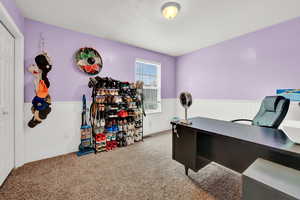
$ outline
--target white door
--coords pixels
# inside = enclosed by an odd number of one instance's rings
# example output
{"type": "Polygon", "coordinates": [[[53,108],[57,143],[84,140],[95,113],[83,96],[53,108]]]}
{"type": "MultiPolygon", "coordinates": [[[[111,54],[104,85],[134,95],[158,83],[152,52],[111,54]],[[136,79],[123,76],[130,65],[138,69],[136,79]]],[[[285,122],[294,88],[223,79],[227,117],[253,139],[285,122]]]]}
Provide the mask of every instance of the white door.
{"type": "Polygon", "coordinates": [[[6,29],[0,21],[0,186],[3,183],[11,171],[14,167],[14,39],[12,35],[6,29]]]}

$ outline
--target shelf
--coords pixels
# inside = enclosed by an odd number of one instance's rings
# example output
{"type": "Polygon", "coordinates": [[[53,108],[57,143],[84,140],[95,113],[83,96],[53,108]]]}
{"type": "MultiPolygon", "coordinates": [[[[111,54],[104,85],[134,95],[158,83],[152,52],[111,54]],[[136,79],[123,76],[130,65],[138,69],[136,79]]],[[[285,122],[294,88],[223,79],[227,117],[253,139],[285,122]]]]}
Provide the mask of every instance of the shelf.
{"type": "MultiPolygon", "coordinates": [[[[93,88],[93,94],[92,96],[95,110],[99,110],[98,108],[99,104],[102,104],[101,108],[106,107],[101,112],[100,116],[105,119],[105,125],[109,125],[106,123],[112,123],[114,119],[118,125],[118,121],[126,120],[130,121],[131,127],[130,132],[127,128],[125,132],[123,129],[121,130],[109,132],[106,130],[103,132],[105,135],[114,134],[114,139],[112,141],[117,141],[117,137],[119,137],[118,133],[125,133],[126,141],[130,144],[136,137],[141,139],[135,142],[143,141],[143,128],[142,121],[143,123],[142,108],[140,105],[139,96],[138,98],[137,88],[133,88],[127,87],[113,88],[101,88],[99,87],[93,88]],[[124,117],[118,116],[117,113],[123,110],[128,112],[128,116],[124,117]],[[118,95],[110,94],[104,94],[103,90],[106,91],[118,91],[118,95]],[[116,97],[119,102],[113,102],[113,97],[116,97]],[[109,102],[99,102],[102,101],[106,101],[109,100],[109,102]],[[138,135],[131,135],[135,133],[138,135]],[[129,102],[125,101],[129,99],[129,102]],[[96,95],[98,91],[98,95],[96,95]]],[[[97,122],[98,118],[96,119],[97,114],[93,113],[92,112],[90,121],[97,122]]],[[[98,77],[104,81],[118,81],[113,79],[108,78],[104,78],[98,77]]],[[[109,144],[106,150],[110,150],[110,146],[109,144]]],[[[94,140],[95,149],[97,145],[94,140]]],[[[107,142],[110,142],[109,136],[107,142]]],[[[95,130],[96,126],[91,129],[95,130]]],[[[116,146],[112,145],[113,149],[116,146]]],[[[120,146],[124,146],[121,143],[120,146]]],[[[115,84],[114,82],[110,84],[115,84]]]]}
{"type": "Polygon", "coordinates": [[[121,89],[117,88],[96,88],[99,90],[103,90],[116,91],[116,90],[119,91],[121,89]]]}
{"type": "Polygon", "coordinates": [[[122,96],[120,95],[116,95],[107,94],[103,95],[97,95],[95,96],[96,100],[98,96],[98,98],[110,96],[111,97],[112,96],[117,97],[121,97],[122,99],[122,96]]]}

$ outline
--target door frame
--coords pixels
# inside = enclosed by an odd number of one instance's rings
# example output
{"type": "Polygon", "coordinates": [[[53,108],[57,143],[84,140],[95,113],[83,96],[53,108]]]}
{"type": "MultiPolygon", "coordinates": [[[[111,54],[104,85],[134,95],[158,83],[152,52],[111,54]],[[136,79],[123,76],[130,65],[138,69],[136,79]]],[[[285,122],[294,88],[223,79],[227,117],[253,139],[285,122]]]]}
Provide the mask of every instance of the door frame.
{"type": "Polygon", "coordinates": [[[24,163],[25,153],[25,147],[24,124],[24,38],[23,34],[10,15],[4,6],[2,2],[0,2],[0,19],[4,25],[15,38],[15,56],[14,61],[15,59],[14,80],[15,84],[14,101],[14,145],[15,152],[14,159],[14,167],[21,167],[24,163]]]}

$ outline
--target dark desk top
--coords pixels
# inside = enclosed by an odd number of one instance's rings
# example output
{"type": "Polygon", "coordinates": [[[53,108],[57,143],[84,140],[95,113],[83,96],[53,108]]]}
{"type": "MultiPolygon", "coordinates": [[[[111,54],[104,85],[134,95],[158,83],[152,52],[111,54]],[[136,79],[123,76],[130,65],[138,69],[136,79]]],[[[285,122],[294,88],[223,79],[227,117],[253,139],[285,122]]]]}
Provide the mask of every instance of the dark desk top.
{"type": "Polygon", "coordinates": [[[293,143],[281,130],[269,128],[248,125],[213,119],[200,117],[196,117],[188,120],[192,121],[192,125],[185,125],[178,122],[172,122],[170,123],[188,127],[197,130],[201,130],[213,135],[219,135],[249,142],[255,143],[281,152],[296,155],[300,157],[300,146],[293,143]]]}

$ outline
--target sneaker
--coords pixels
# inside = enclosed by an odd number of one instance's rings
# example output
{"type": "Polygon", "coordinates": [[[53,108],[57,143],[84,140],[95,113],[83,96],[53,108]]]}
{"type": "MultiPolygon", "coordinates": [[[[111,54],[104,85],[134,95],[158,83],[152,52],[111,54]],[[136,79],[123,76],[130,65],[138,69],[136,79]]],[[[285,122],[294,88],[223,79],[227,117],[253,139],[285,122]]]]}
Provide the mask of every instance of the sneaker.
{"type": "Polygon", "coordinates": [[[31,128],[33,128],[37,125],[41,123],[41,121],[35,120],[34,117],[28,122],[28,126],[31,128]]]}

